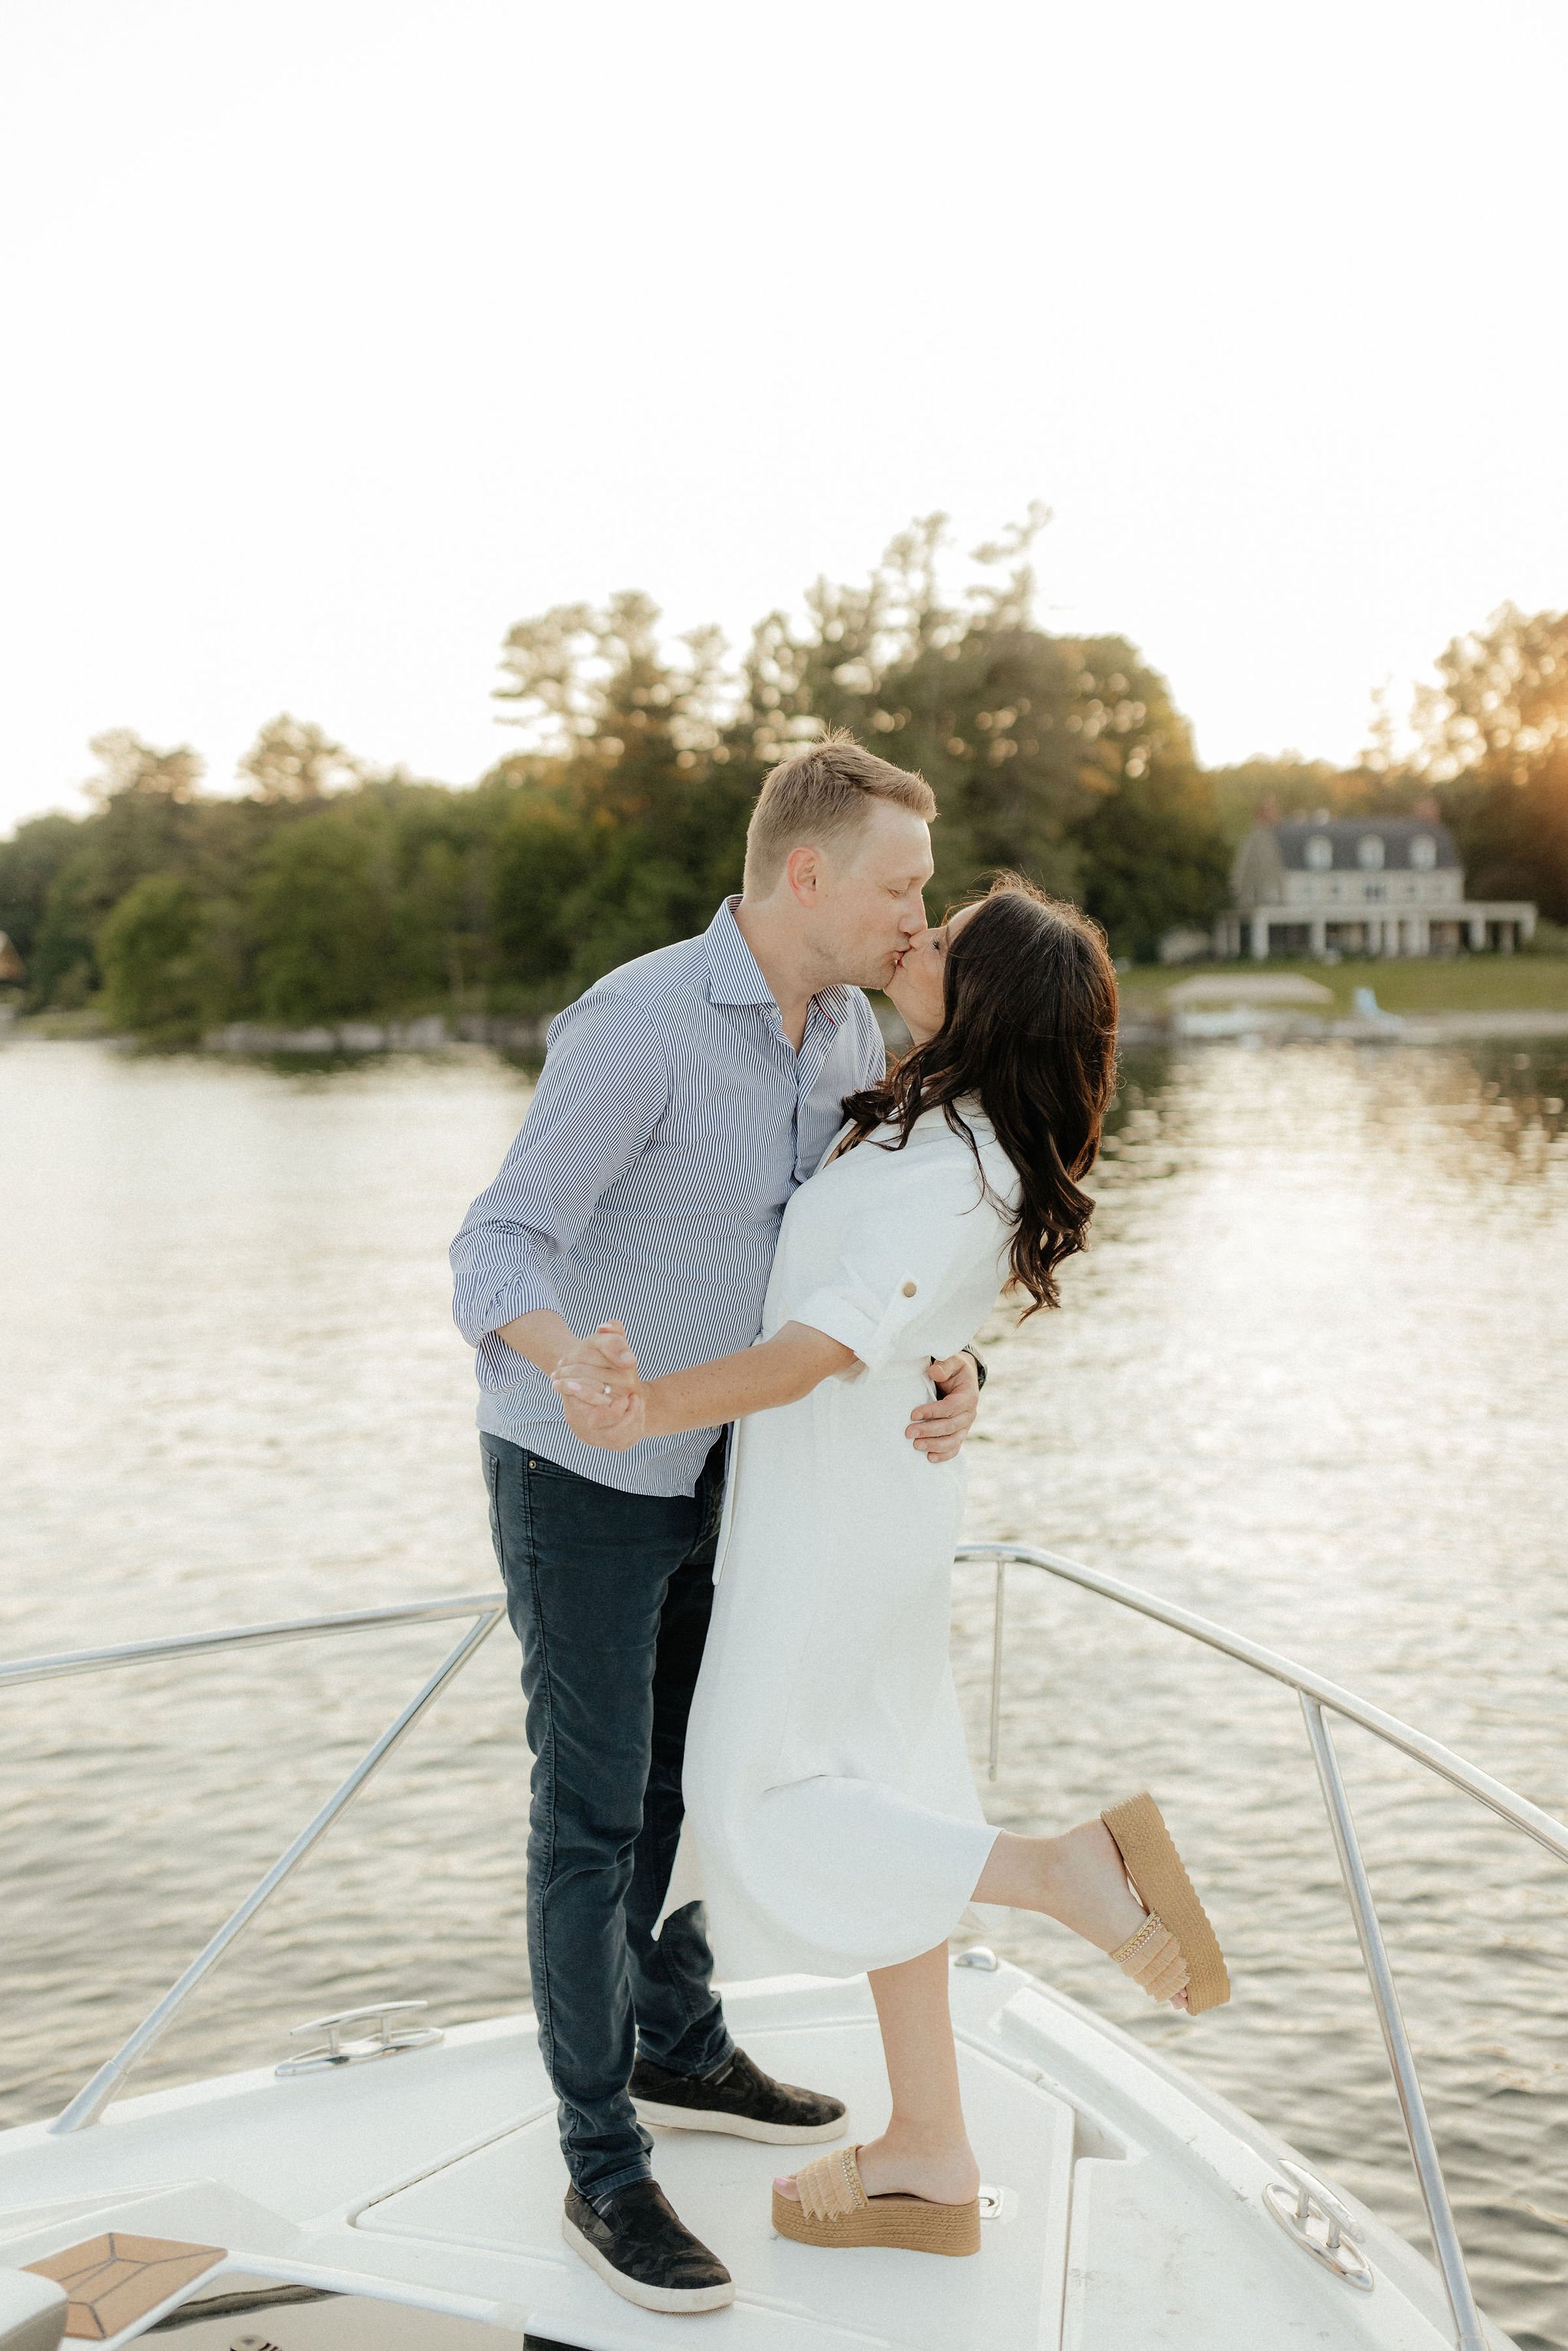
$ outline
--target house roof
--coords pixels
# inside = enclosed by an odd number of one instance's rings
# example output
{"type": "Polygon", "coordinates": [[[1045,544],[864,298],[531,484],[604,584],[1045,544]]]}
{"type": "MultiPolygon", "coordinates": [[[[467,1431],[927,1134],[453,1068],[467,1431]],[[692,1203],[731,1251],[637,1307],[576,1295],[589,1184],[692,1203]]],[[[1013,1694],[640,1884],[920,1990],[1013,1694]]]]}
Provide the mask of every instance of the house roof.
{"type": "Polygon", "coordinates": [[[1458,870],[1461,861],[1448,829],[1439,821],[1393,817],[1375,820],[1284,820],[1269,827],[1276,840],[1286,870],[1360,871],[1359,846],[1364,840],[1375,836],[1383,841],[1385,870],[1416,869],[1410,850],[1418,838],[1436,843],[1435,867],[1458,870]],[[1326,839],[1332,847],[1332,867],[1321,864],[1321,851],[1315,859],[1308,858],[1308,841],[1326,839]]]}

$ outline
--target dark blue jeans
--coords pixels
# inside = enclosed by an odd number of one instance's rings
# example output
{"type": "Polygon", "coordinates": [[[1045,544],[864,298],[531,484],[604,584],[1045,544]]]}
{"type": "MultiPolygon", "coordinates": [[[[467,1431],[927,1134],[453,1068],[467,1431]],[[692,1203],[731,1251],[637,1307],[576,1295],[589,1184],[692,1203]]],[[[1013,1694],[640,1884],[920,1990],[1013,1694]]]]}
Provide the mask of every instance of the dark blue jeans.
{"type": "Polygon", "coordinates": [[[670,2071],[698,2075],[723,2063],[733,2046],[715,1992],[702,1905],[688,1904],[653,1932],[667,1890],[683,1818],[681,1779],[687,1718],[707,1630],[723,1478],[723,1441],[710,1453],[695,1497],[669,1499],[626,1493],[588,1479],[487,1433],[480,1437],[494,1541],[518,1640],[533,1765],[528,1843],[528,1951],[541,2053],[559,2099],[562,2147],[574,2185],[591,2197],[650,2174],[651,2138],[637,2122],[627,2087],[638,2047],[670,2071]]]}

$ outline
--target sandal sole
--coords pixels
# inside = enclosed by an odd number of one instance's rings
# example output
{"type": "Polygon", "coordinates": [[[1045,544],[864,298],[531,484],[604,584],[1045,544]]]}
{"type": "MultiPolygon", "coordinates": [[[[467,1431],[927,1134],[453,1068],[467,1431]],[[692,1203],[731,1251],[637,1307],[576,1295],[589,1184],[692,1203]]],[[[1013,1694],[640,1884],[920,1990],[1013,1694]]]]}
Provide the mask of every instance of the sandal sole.
{"type": "Polygon", "coordinates": [[[1129,1880],[1145,1908],[1158,1917],[1180,1945],[1188,1968],[1187,2011],[1195,2015],[1228,2001],[1231,1987],[1220,1946],[1153,1795],[1145,1792],[1103,1812],[1100,1816],[1119,1851],[1129,1880]]]}
{"type": "Polygon", "coordinates": [[[812,2222],[798,2201],[773,2190],[771,2220],[779,2234],[798,2242],[827,2250],[879,2247],[954,2257],[970,2256],[981,2251],[979,2202],[948,2207],[911,2196],[887,2196],[872,2199],[865,2207],[828,2222],[812,2222]]]}

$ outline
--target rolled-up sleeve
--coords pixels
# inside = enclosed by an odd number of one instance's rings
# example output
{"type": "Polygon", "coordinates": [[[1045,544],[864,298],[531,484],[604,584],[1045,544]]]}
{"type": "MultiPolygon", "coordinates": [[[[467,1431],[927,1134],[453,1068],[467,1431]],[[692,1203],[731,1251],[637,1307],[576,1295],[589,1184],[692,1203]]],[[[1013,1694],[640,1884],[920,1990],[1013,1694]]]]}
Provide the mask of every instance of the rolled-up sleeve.
{"type": "Polygon", "coordinates": [[[559,1015],[548,1031],[546,1061],[528,1114],[495,1182],[474,1201],[452,1246],[455,1320],[468,1343],[477,1347],[506,1324],[532,1311],[561,1311],[553,1265],[585,1229],[602,1194],[646,1144],[669,1102],[671,1060],[662,1028],[647,1008],[608,990],[591,993],[559,1015]]]}
{"type": "Polygon", "coordinates": [[[872,1373],[927,1352],[926,1341],[943,1321],[957,1283],[967,1283],[977,1249],[997,1249],[1002,1236],[995,1207],[983,1193],[978,1171],[967,1155],[886,1153],[886,1175],[875,1186],[876,1201],[852,1220],[841,1236],[835,1264],[824,1269],[826,1278],[788,1317],[838,1340],[872,1373]]]}
{"type": "Polygon", "coordinates": [[[907,1275],[885,1294],[848,1263],[841,1268],[837,1284],[819,1289],[790,1314],[789,1320],[823,1332],[852,1351],[866,1369],[876,1372],[894,1357],[899,1338],[919,1311],[917,1277],[907,1275]]]}

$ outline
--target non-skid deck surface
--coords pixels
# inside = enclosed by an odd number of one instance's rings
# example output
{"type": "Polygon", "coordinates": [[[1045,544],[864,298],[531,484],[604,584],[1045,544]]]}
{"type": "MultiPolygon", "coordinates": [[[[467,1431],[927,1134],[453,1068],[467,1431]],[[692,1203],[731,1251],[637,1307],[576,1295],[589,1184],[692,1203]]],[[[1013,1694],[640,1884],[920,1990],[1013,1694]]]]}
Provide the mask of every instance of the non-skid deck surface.
{"type": "MultiPolygon", "coordinates": [[[[789,2334],[799,2344],[799,2320],[808,2311],[820,2319],[821,2345],[899,2346],[901,2351],[983,2351],[1056,2340],[1062,2289],[1074,2121],[1067,2105],[999,2064],[967,2049],[960,2053],[966,2111],[986,2184],[999,2190],[999,2211],[983,2226],[981,2253],[961,2261],[875,2249],[825,2252],[775,2237],[769,2217],[771,2178],[822,2152],[821,2146],[794,2150],[674,2130],[655,2132],[654,2173],[684,2220],[724,2258],[737,2283],[733,2310],[679,2325],[679,2351],[688,2334],[718,2351],[758,2350],[789,2334]]],[[[559,2232],[564,2178],[552,2112],[379,2199],[358,2216],[360,2231],[443,2245],[527,2253],[559,2267],[559,2295],[529,2306],[529,2334],[600,2343],[610,2326],[625,2344],[658,2343],[676,2351],[676,2322],[619,2304],[563,2244],[559,2232]]],[[[849,2103],[849,2139],[873,2138],[885,2124],[887,2094],[874,2024],[859,2019],[747,2032],[747,2050],[773,2074],[834,2093],[849,2103]]]]}

